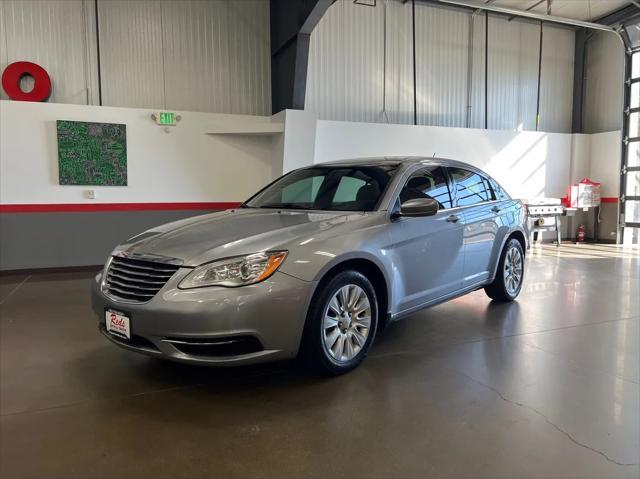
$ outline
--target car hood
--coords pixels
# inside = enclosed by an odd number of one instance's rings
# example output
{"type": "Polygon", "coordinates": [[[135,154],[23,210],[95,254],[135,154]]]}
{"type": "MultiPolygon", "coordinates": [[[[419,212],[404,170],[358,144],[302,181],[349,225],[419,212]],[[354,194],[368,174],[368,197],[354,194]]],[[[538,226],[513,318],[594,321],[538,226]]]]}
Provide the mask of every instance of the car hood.
{"type": "Polygon", "coordinates": [[[365,217],[366,213],[356,212],[338,212],[282,211],[266,209],[237,209],[210,214],[168,224],[154,228],[130,239],[118,247],[117,252],[125,251],[129,253],[144,254],[181,259],[185,266],[194,266],[221,258],[254,253],[261,251],[279,249],[288,249],[289,244],[312,237],[337,226],[357,221],[365,217]]]}

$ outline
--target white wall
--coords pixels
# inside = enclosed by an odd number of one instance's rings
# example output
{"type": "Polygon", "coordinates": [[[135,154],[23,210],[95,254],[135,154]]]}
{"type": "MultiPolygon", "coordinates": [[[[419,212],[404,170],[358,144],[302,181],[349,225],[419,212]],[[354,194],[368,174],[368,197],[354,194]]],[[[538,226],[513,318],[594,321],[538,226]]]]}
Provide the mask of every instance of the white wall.
{"type": "Polygon", "coordinates": [[[319,162],[345,158],[376,156],[435,156],[463,161],[482,168],[497,179],[514,197],[523,198],[540,196],[565,197],[567,185],[571,182],[572,135],[534,132],[522,132],[419,126],[354,123],[327,121],[318,121],[315,162],[319,162]]]}
{"type": "Polygon", "coordinates": [[[182,121],[167,133],[150,118],[151,110],[75,105],[0,101],[0,204],[7,204],[169,202],[228,202],[241,201],[282,173],[282,156],[277,150],[279,134],[274,136],[246,135],[208,135],[208,131],[218,130],[221,125],[244,125],[256,122],[272,122],[271,117],[262,117],[186,112],[182,112],[182,121]],[[127,124],[128,187],[66,186],[58,185],[58,173],[56,123],[58,119],[82,121],[122,123],[127,124]],[[96,200],[85,199],[85,190],[96,190],[96,200]]]}
{"type": "Polygon", "coordinates": [[[593,179],[602,183],[602,189],[601,194],[605,197],[619,197],[619,187],[621,163],[621,149],[622,145],[621,136],[621,131],[612,131],[589,135],[591,140],[590,165],[590,174],[593,179]]]}
{"type": "Polygon", "coordinates": [[[572,137],[572,143],[571,148],[572,156],[570,162],[570,175],[573,182],[577,181],[581,179],[591,177],[591,135],[587,134],[574,134],[572,137]]]}
{"type": "MultiPolygon", "coordinates": [[[[521,132],[456,128],[325,121],[317,121],[314,163],[351,158],[381,156],[436,156],[460,160],[482,168],[498,180],[514,197],[523,199],[541,196],[563,198],[567,193],[567,187],[585,177],[602,183],[602,197],[616,199],[619,195],[620,130],[597,134],[576,134],[521,132]]],[[[615,203],[604,203],[600,213],[599,238],[606,240],[615,239],[618,207],[615,203]]],[[[577,225],[586,224],[588,237],[593,237],[593,213],[577,212],[576,216],[563,221],[563,237],[573,237],[577,225]]]]}
{"type": "Polygon", "coordinates": [[[523,198],[541,196],[564,197],[568,185],[586,176],[603,183],[603,197],[618,197],[620,150],[620,132],[581,135],[348,122],[319,120],[310,112],[291,110],[269,117],[182,112],[182,121],[168,133],[149,118],[151,110],[3,101],[0,105],[0,204],[170,202],[214,202],[241,201],[283,172],[318,162],[369,156],[436,156],[460,160],[481,167],[503,184],[513,196],[523,198]],[[128,173],[129,187],[58,186],[56,123],[57,119],[122,123],[127,124],[128,173]],[[213,131],[238,131],[257,123],[285,122],[284,134],[260,135],[228,134],[206,134],[213,131]],[[85,199],[85,191],[96,190],[96,200],[85,199]]]}
{"type": "MultiPolygon", "coordinates": [[[[413,78],[411,24],[411,4],[393,0],[378,1],[375,7],[359,5],[350,0],[338,0],[327,11],[311,35],[305,109],[317,113],[320,119],[413,124],[413,78]]],[[[484,126],[485,86],[485,17],[465,10],[419,2],[416,6],[416,60],[418,125],[426,125],[480,128],[484,126]]],[[[488,128],[514,130],[536,130],[536,98],[538,78],[539,23],[516,19],[509,21],[503,16],[489,15],[488,96],[488,128]]],[[[574,31],[568,28],[544,24],[540,115],[542,131],[571,132],[574,49],[574,31]]]]}
{"type": "Polygon", "coordinates": [[[282,163],[283,167],[283,173],[313,164],[315,155],[316,143],[316,135],[317,119],[314,115],[304,111],[296,110],[286,110],[280,114],[284,114],[285,122],[284,143],[282,151],[283,157],[282,163]]]}
{"type": "MultiPolygon", "coordinates": [[[[271,113],[270,67],[269,1],[257,0],[99,0],[98,7],[103,105],[142,108],[155,108],[213,112],[266,115],[271,113]]],[[[98,104],[96,15],[94,0],[0,0],[0,71],[10,63],[21,60],[33,61],[41,65],[51,74],[53,88],[51,103],[98,104]]],[[[8,99],[2,91],[1,99],[8,99]]]]}

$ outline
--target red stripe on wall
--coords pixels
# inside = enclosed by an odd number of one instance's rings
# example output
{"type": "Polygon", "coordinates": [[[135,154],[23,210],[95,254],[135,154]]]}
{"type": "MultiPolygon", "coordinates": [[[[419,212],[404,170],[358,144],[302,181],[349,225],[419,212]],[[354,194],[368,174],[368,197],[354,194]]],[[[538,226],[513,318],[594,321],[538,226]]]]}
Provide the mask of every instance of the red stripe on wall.
{"type": "Polygon", "coordinates": [[[188,210],[221,210],[238,207],[240,202],[186,202],[184,203],[92,203],[70,204],[0,204],[0,213],[31,213],[54,212],[100,212],[123,211],[165,211],[188,210]]]}
{"type": "MultiPolygon", "coordinates": [[[[174,211],[181,210],[186,211],[190,210],[197,211],[220,210],[235,208],[242,204],[238,202],[186,202],[184,203],[92,203],[70,204],[0,204],[0,213],[17,213],[70,212],[104,212],[127,211],[174,211]]],[[[618,203],[618,197],[604,197],[600,199],[602,203],[618,203]]],[[[566,197],[564,201],[566,205],[566,197]]]]}

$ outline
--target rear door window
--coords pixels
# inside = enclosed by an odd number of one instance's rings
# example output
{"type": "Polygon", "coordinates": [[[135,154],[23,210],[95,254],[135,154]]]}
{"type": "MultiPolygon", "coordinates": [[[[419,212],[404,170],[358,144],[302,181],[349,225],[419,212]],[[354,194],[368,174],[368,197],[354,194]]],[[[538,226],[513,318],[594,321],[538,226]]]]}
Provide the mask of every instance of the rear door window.
{"type": "Polygon", "coordinates": [[[492,193],[488,186],[486,179],[482,176],[472,171],[460,168],[449,168],[449,172],[454,182],[456,191],[457,206],[469,206],[489,201],[493,199],[492,193]]]}
{"type": "Polygon", "coordinates": [[[490,179],[489,181],[494,193],[495,199],[498,200],[506,200],[510,199],[508,195],[496,181],[490,179]]]}

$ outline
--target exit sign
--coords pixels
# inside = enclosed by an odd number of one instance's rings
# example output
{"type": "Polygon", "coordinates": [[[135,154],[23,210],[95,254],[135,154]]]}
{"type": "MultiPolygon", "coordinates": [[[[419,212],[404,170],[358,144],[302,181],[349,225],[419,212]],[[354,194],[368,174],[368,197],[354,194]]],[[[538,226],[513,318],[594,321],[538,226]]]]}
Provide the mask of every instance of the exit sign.
{"type": "Polygon", "coordinates": [[[177,116],[175,113],[171,112],[159,112],[156,116],[156,120],[159,125],[176,125],[177,121],[177,116]]]}

